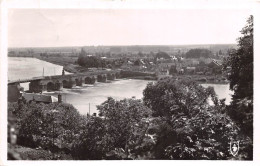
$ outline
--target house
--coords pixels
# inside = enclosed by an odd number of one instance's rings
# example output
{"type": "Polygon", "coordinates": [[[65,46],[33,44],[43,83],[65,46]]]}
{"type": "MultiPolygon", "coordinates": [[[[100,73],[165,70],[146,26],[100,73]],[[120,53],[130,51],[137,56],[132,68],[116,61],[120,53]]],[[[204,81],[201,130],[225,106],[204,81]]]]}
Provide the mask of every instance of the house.
{"type": "Polygon", "coordinates": [[[159,66],[158,70],[157,68],[157,73],[160,75],[169,75],[169,68],[164,66],[159,66]]]}
{"type": "Polygon", "coordinates": [[[208,64],[208,66],[212,71],[212,73],[218,74],[222,73],[222,66],[221,61],[215,60],[213,59],[211,63],[208,64]]]}
{"type": "Polygon", "coordinates": [[[58,102],[58,99],[57,98],[53,96],[40,94],[28,93],[24,93],[23,92],[22,97],[26,102],[36,101],[35,102],[39,103],[43,103],[50,104],[48,103],[58,102]]]}
{"type": "Polygon", "coordinates": [[[198,59],[185,59],[183,62],[188,66],[195,66],[199,64],[200,63],[198,59]]]}
{"type": "Polygon", "coordinates": [[[198,65],[200,63],[199,60],[195,59],[192,59],[192,65],[198,65]]]}
{"type": "Polygon", "coordinates": [[[184,69],[180,66],[176,66],[176,71],[177,69],[178,74],[184,74],[184,69]]]}
{"type": "Polygon", "coordinates": [[[149,62],[150,65],[154,65],[154,62],[149,62]]]}
{"type": "Polygon", "coordinates": [[[186,72],[189,73],[195,73],[196,67],[186,67],[186,72]]]}
{"type": "Polygon", "coordinates": [[[171,58],[173,61],[177,61],[177,58],[175,56],[171,56],[171,58]]]}
{"type": "Polygon", "coordinates": [[[169,70],[165,68],[160,70],[160,74],[165,75],[169,75],[169,70]]]}
{"type": "Polygon", "coordinates": [[[144,59],[140,59],[141,64],[144,65],[145,65],[144,61],[142,60],[144,59]]]}
{"type": "Polygon", "coordinates": [[[130,61],[127,61],[128,66],[129,65],[133,65],[134,63],[130,61]]]}
{"type": "Polygon", "coordinates": [[[208,64],[211,65],[213,67],[221,67],[222,66],[222,62],[219,60],[217,60],[213,59],[211,63],[208,64]]]}
{"type": "Polygon", "coordinates": [[[170,69],[171,66],[177,66],[177,63],[175,62],[163,62],[165,63],[161,63],[160,62],[159,67],[162,67],[170,69]]]}

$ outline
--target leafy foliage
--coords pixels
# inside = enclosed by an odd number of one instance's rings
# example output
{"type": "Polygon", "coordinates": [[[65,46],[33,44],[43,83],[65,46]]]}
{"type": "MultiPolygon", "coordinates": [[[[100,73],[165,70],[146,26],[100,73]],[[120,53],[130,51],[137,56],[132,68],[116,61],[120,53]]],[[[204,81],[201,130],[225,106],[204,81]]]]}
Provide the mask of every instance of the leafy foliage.
{"type": "Polygon", "coordinates": [[[165,52],[159,52],[155,55],[155,59],[157,59],[158,57],[158,59],[162,58],[167,59],[171,59],[171,57],[165,52]]]}
{"type": "Polygon", "coordinates": [[[97,68],[102,67],[102,68],[106,66],[106,62],[99,57],[95,56],[89,55],[82,49],[77,61],[79,65],[87,68],[97,68]]]}
{"type": "Polygon", "coordinates": [[[199,49],[193,49],[189,50],[186,54],[186,58],[201,58],[199,57],[206,58],[210,58],[212,56],[212,52],[210,50],[206,49],[202,49],[198,48],[199,49]]]}
{"type": "MultiPolygon", "coordinates": [[[[249,25],[242,30],[244,37],[239,39],[239,49],[231,53],[228,62],[232,68],[230,78],[231,82],[231,87],[235,92],[233,97],[233,101],[230,106],[225,106],[225,100],[219,100],[215,93],[213,88],[204,88],[187,78],[186,80],[180,80],[172,78],[165,78],[160,80],[156,83],[149,83],[143,93],[144,95],[143,101],[132,99],[116,100],[112,98],[108,98],[105,102],[98,106],[99,113],[99,117],[85,117],[79,114],[72,105],[54,103],[49,105],[43,104],[29,103],[9,104],[8,109],[9,113],[17,118],[16,122],[19,130],[18,139],[21,144],[34,147],[39,146],[52,150],[57,149],[67,149],[72,155],[74,159],[186,159],[235,159],[252,160],[253,156],[252,132],[253,88],[251,76],[246,76],[250,84],[246,84],[244,78],[235,78],[244,76],[248,72],[252,72],[252,57],[251,53],[252,49],[253,22],[249,20],[249,25]],[[229,151],[229,144],[232,139],[241,141],[241,146],[238,156],[232,157],[229,151]],[[209,104],[208,100],[212,100],[213,104],[209,104]],[[52,144],[53,139],[55,145],[52,144]]],[[[211,54],[208,50],[198,49],[187,53],[191,58],[207,57],[211,54]]],[[[82,51],[78,62],[85,67],[88,62],[95,65],[95,67],[101,64],[94,59],[92,60],[87,59],[86,53],[82,51]]],[[[158,57],[169,58],[164,53],[158,57]]]]}
{"type": "Polygon", "coordinates": [[[204,107],[207,106],[207,101],[209,96],[214,94],[213,88],[208,88],[206,89],[192,81],[186,80],[177,81],[173,79],[169,78],[165,78],[160,80],[155,84],[151,83],[147,85],[146,89],[144,91],[144,104],[149,107],[153,110],[153,116],[163,116],[170,117],[179,113],[182,113],[186,115],[193,116],[193,114],[197,112],[204,107]]]}
{"type": "Polygon", "coordinates": [[[66,104],[53,103],[49,104],[36,103],[32,102],[33,103],[21,103],[17,105],[9,105],[9,112],[14,114],[17,120],[17,129],[19,130],[18,139],[18,144],[33,147],[39,146],[50,149],[54,150],[61,149],[69,150],[74,139],[74,135],[78,132],[85,120],[85,118],[79,114],[79,113],[72,105],[66,104]],[[54,138],[54,148],[52,143],[54,138]]]}
{"type": "Polygon", "coordinates": [[[178,73],[178,72],[175,65],[172,65],[169,70],[169,74],[173,75],[178,73]]]}
{"type": "Polygon", "coordinates": [[[128,99],[117,101],[112,98],[107,98],[109,99],[99,106],[98,107],[100,117],[93,117],[89,123],[85,127],[84,131],[80,135],[79,140],[83,140],[75,143],[75,151],[79,151],[75,155],[79,157],[79,159],[121,159],[134,158],[138,157],[135,154],[139,146],[141,146],[143,141],[145,138],[145,132],[147,129],[148,125],[146,121],[151,114],[150,110],[146,107],[138,100],[128,99]]]}
{"type": "Polygon", "coordinates": [[[88,121],[83,127],[82,130],[80,130],[79,134],[74,140],[72,148],[72,154],[75,159],[93,159],[97,160],[98,159],[102,159],[105,152],[105,148],[103,146],[103,136],[105,131],[105,127],[101,118],[91,117],[88,121]]]}
{"type": "Polygon", "coordinates": [[[155,84],[149,84],[144,91],[144,104],[151,108],[154,116],[162,117],[165,124],[164,125],[166,129],[161,129],[155,134],[158,136],[163,136],[163,138],[160,142],[159,138],[156,143],[161,150],[157,149],[154,156],[158,159],[228,159],[232,157],[229,151],[229,144],[232,139],[248,142],[242,146],[246,151],[240,151],[240,159],[252,159],[251,151],[250,147],[252,143],[251,139],[240,133],[240,129],[226,113],[226,106],[223,100],[219,100],[214,92],[213,88],[205,88],[191,81],[175,80],[171,78],[166,78],[159,81],[155,84]],[[172,142],[166,143],[163,135],[167,136],[172,135],[172,142]],[[213,101],[213,105],[208,104],[209,97],[213,101]]]}
{"type": "Polygon", "coordinates": [[[227,60],[226,65],[231,67],[229,78],[230,82],[230,89],[234,90],[234,94],[232,97],[233,100],[229,108],[229,114],[237,123],[246,134],[253,138],[253,34],[253,17],[251,15],[247,21],[247,25],[243,28],[241,32],[243,36],[238,39],[238,49],[231,51],[227,60]]]}
{"type": "Polygon", "coordinates": [[[248,99],[252,99],[253,95],[253,16],[249,16],[251,17],[247,20],[247,25],[243,28],[241,32],[243,36],[239,38],[238,39],[238,49],[230,52],[228,60],[228,64],[231,68],[230,77],[229,75],[230,84],[230,88],[235,91],[233,98],[236,99],[242,99],[246,97],[251,97],[248,99]]]}

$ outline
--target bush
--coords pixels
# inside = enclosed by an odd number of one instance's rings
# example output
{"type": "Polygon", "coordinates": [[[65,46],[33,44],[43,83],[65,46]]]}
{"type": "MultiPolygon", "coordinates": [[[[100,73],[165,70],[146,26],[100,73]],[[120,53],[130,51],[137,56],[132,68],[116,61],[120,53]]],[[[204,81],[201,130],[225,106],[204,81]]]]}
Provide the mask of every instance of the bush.
{"type": "Polygon", "coordinates": [[[19,130],[18,139],[18,144],[26,146],[33,147],[40,146],[46,149],[54,150],[63,149],[70,149],[71,144],[82,125],[85,121],[84,117],[79,114],[79,113],[72,105],[68,104],[53,103],[49,104],[36,103],[32,102],[33,103],[25,103],[27,104],[20,103],[17,108],[15,105],[10,106],[9,110],[13,112],[17,119],[17,129],[19,130]],[[54,145],[53,147],[52,140],[54,137],[54,145]]]}
{"type": "Polygon", "coordinates": [[[145,146],[143,143],[146,137],[145,132],[148,126],[147,125],[146,119],[150,116],[151,112],[148,108],[142,105],[141,101],[132,99],[128,99],[117,101],[112,98],[107,98],[109,99],[99,106],[98,107],[100,117],[92,117],[90,121],[86,125],[80,134],[77,142],[74,142],[73,149],[73,155],[79,159],[121,159],[134,158],[138,157],[135,155],[139,150],[138,146],[145,146]]]}

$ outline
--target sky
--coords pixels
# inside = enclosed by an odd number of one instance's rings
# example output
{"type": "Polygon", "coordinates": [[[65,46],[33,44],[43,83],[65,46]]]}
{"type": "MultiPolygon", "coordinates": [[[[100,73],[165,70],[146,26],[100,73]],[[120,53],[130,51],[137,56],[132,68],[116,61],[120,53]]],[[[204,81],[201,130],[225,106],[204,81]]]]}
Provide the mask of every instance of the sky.
{"type": "Polygon", "coordinates": [[[236,44],[236,39],[240,36],[240,31],[246,24],[247,19],[251,13],[250,10],[242,9],[213,9],[209,10],[205,9],[201,10],[197,9],[9,9],[8,14],[8,47],[49,47],[72,46],[123,45],[175,45],[198,44],[236,44]]]}

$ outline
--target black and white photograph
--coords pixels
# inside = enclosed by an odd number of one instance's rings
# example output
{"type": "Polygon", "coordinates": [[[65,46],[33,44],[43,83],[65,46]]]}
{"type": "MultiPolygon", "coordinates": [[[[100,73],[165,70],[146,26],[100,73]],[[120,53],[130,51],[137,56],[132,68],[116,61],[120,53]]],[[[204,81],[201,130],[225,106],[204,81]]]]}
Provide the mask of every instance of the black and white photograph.
{"type": "Polygon", "coordinates": [[[47,161],[57,160],[61,161],[118,160],[215,160],[226,160],[253,161],[255,157],[255,140],[254,111],[254,92],[254,25],[256,21],[253,8],[249,7],[229,7],[217,8],[197,7],[193,8],[185,7],[178,8],[162,7],[145,8],[137,7],[112,7],[108,5],[101,8],[66,8],[53,5],[49,8],[45,7],[6,8],[6,55],[1,54],[1,70],[6,71],[5,77],[1,76],[1,83],[5,84],[5,91],[1,90],[1,117],[6,119],[5,129],[5,138],[0,140],[4,143],[6,151],[0,154],[8,161],[19,160],[47,161]],[[2,101],[3,92],[6,98],[2,101]]]}

